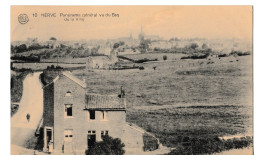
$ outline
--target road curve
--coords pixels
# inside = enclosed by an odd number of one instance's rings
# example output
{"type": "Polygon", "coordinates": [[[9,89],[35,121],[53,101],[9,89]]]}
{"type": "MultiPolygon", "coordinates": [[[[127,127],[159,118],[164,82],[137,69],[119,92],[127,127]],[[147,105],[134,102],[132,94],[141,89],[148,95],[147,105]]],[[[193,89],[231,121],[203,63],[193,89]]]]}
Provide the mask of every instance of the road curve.
{"type": "Polygon", "coordinates": [[[40,76],[41,72],[35,72],[37,73],[32,73],[27,75],[23,82],[23,94],[20,102],[18,111],[13,116],[11,119],[11,154],[14,155],[19,154],[20,149],[25,147],[25,142],[33,136],[34,136],[35,131],[43,113],[43,94],[42,85],[39,79],[39,74],[40,76]],[[26,118],[26,116],[29,112],[30,116],[30,121],[28,122],[26,118]],[[17,149],[20,148],[19,150],[17,149]]]}

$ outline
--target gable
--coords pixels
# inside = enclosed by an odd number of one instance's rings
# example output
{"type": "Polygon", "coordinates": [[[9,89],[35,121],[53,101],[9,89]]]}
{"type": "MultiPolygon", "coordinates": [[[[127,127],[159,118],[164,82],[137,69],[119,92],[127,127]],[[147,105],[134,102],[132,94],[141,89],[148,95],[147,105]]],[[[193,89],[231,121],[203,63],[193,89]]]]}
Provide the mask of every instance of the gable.
{"type": "Polygon", "coordinates": [[[55,87],[61,87],[65,89],[71,89],[69,88],[78,89],[85,90],[85,86],[76,82],[72,80],[68,77],[62,74],[58,76],[58,79],[53,83],[55,83],[55,87]]]}

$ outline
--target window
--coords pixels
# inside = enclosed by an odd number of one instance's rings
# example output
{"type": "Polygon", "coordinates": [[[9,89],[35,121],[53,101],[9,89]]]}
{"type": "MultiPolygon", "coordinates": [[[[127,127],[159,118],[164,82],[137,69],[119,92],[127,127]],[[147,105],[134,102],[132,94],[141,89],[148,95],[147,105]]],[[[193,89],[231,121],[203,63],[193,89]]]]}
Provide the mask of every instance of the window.
{"type": "Polygon", "coordinates": [[[89,112],[90,116],[89,114],[91,120],[94,120],[95,118],[95,111],[94,110],[90,110],[89,112]]]}
{"type": "Polygon", "coordinates": [[[96,131],[94,130],[90,130],[89,129],[88,134],[96,134],[96,131]]]}
{"type": "Polygon", "coordinates": [[[101,131],[101,139],[104,135],[108,135],[108,130],[104,131],[101,131]]]}
{"type": "Polygon", "coordinates": [[[71,92],[69,91],[68,90],[65,96],[71,96],[71,92]]]}
{"type": "Polygon", "coordinates": [[[102,116],[103,120],[107,120],[107,112],[106,111],[102,111],[102,116]]]}
{"type": "Polygon", "coordinates": [[[72,104],[65,104],[65,117],[72,117],[72,104]]]}
{"type": "Polygon", "coordinates": [[[64,132],[64,141],[72,141],[73,133],[72,135],[72,130],[70,129],[66,129],[64,132]]]}

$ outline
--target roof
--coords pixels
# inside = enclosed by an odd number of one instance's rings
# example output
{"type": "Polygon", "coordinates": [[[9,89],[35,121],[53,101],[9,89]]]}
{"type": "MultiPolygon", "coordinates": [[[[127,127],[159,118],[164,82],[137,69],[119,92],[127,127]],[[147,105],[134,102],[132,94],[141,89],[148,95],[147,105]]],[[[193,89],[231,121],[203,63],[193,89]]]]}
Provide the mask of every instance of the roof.
{"type": "Polygon", "coordinates": [[[84,88],[86,88],[86,83],[83,81],[79,79],[74,76],[73,76],[71,72],[63,72],[62,74],[70,79],[79,85],[84,88]]]}
{"type": "MultiPolygon", "coordinates": [[[[62,75],[66,76],[68,78],[79,85],[84,88],[86,88],[86,83],[83,81],[79,79],[74,76],[73,76],[71,72],[67,71],[68,72],[62,72],[62,75]]],[[[43,88],[51,84],[51,83],[55,83],[60,77],[60,75],[58,75],[54,80],[43,87],[43,88]]]]}
{"type": "Polygon", "coordinates": [[[108,110],[124,110],[126,109],[125,104],[124,98],[120,98],[116,95],[102,95],[98,94],[86,93],[85,98],[85,108],[87,109],[91,109],[108,110]]]}

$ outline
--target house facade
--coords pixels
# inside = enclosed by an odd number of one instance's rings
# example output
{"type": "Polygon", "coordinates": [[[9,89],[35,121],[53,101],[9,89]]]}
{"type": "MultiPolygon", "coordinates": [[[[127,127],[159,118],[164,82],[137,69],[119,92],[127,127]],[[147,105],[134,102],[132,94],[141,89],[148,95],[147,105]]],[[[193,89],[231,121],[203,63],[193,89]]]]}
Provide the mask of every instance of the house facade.
{"type": "Polygon", "coordinates": [[[98,56],[89,56],[86,61],[86,68],[91,69],[108,69],[113,66],[118,62],[117,53],[116,51],[112,50],[110,51],[110,55],[98,56]]]}
{"type": "Polygon", "coordinates": [[[43,123],[44,145],[43,150],[47,152],[55,152],[59,154],[64,153],[71,154],[84,154],[87,149],[93,146],[96,141],[102,141],[102,136],[107,134],[116,138],[122,138],[125,123],[126,115],[125,101],[123,97],[121,98],[116,95],[109,95],[91,94],[86,92],[86,83],[75,77],[69,72],[59,72],[52,82],[49,83],[44,86],[44,102],[43,123]]]}

